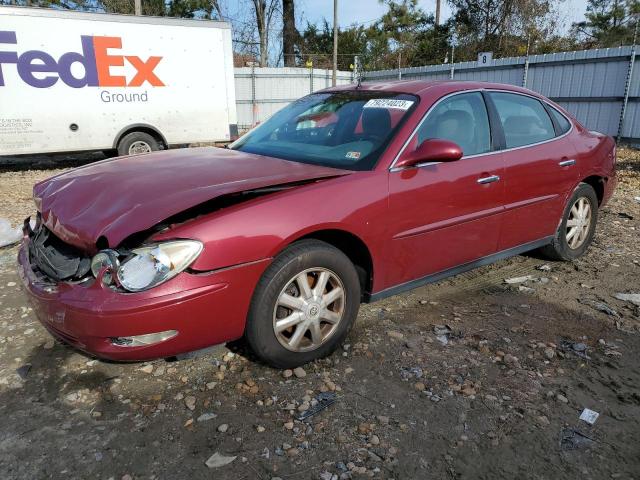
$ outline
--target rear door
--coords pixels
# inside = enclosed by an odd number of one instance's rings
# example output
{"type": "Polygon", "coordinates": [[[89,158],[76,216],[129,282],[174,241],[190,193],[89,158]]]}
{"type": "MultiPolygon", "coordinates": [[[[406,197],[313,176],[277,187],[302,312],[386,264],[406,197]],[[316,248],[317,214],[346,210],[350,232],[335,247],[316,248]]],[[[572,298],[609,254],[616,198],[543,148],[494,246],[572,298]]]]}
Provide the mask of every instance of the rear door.
{"type": "Polygon", "coordinates": [[[504,135],[504,167],[505,208],[498,250],[503,250],[535,241],[555,233],[565,206],[566,198],[578,179],[574,147],[565,136],[570,129],[568,122],[560,125],[559,119],[552,118],[553,112],[538,99],[527,95],[505,92],[490,92],[489,96],[495,107],[504,135]]]}
{"type": "Polygon", "coordinates": [[[477,91],[456,94],[444,98],[432,108],[409,142],[402,155],[410,154],[424,141],[431,138],[447,139],[456,143],[463,149],[464,158],[453,162],[425,164],[417,167],[390,171],[389,178],[390,231],[391,237],[389,257],[395,266],[387,284],[399,284],[458,266],[496,252],[503,204],[503,154],[494,150],[487,108],[482,93],[477,91]]]}

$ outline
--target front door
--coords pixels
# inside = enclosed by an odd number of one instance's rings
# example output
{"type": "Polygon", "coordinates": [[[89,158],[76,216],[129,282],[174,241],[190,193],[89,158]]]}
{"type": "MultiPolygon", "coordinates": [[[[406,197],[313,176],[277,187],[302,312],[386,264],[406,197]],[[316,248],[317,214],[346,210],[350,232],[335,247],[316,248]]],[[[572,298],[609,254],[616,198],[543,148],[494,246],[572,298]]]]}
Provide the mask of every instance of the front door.
{"type": "Polygon", "coordinates": [[[442,100],[429,112],[402,155],[409,154],[426,139],[437,138],[453,141],[463,149],[463,158],[453,162],[432,163],[396,171],[392,168],[389,174],[390,238],[389,260],[394,262],[394,268],[385,281],[386,287],[414,280],[496,253],[503,206],[504,184],[502,180],[504,167],[502,153],[494,151],[486,104],[480,91],[452,95],[442,100]]]}

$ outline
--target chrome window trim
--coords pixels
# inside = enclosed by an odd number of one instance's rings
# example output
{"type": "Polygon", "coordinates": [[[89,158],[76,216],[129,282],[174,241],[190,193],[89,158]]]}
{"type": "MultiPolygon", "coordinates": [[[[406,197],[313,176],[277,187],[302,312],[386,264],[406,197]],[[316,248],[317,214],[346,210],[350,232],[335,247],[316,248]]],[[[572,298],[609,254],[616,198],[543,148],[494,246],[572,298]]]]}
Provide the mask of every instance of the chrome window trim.
{"type": "Polygon", "coordinates": [[[462,157],[461,160],[507,152],[535,146],[558,140],[570,134],[574,130],[574,125],[573,121],[548,102],[534,95],[522,92],[517,92],[509,90],[485,88],[480,89],[464,90],[450,93],[439,99],[428,109],[403,145],[390,166],[388,170],[394,172],[405,170],[407,168],[419,168],[439,164],[444,162],[428,162],[416,165],[412,167],[403,167],[395,168],[394,166],[416,134],[430,113],[443,101],[454,96],[467,93],[484,92],[492,93],[492,92],[513,94],[532,98],[546,104],[551,108],[553,108],[570,122],[570,129],[563,134],[544,141],[534,143],[500,150],[494,150],[487,152],[462,157]]]}

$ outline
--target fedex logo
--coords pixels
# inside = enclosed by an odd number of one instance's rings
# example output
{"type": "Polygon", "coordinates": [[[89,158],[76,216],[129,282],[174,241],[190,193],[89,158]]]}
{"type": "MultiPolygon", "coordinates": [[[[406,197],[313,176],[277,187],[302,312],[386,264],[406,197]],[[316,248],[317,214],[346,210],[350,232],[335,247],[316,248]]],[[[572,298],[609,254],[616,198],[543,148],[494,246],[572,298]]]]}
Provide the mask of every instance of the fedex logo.
{"type": "Polygon", "coordinates": [[[146,61],[137,56],[122,55],[109,52],[110,49],[122,49],[122,41],[121,37],[99,36],[81,36],[81,52],[68,52],[55,59],[49,54],[40,50],[29,50],[19,54],[14,51],[4,51],[3,44],[17,45],[16,31],[0,31],[0,87],[5,86],[2,68],[9,64],[15,64],[20,78],[32,87],[41,88],[51,87],[59,80],[72,88],[93,87],[140,87],[146,82],[151,86],[160,87],[165,85],[153,71],[164,57],[151,55],[146,61]],[[130,78],[113,73],[111,67],[123,67],[126,62],[135,68],[136,74],[130,78]],[[74,62],[83,65],[84,71],[83,76],[74,76],[71,69],[74,62]]]}

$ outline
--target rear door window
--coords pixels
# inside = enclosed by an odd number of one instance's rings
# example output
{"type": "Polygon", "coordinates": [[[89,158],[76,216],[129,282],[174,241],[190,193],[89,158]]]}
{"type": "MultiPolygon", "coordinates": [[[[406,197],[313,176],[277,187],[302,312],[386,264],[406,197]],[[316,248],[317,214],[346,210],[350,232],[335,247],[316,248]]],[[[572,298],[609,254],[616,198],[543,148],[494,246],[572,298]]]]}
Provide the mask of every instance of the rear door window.
{"type": "Polygon", "coordinates": [[[491,97],[496,107],[503,129],[507,148],[513,148],[537,143],[551,139],[555,137],[555,133],[552,121],[541,102],[532,97],[516,94],[497,92],[491,92],[491,97]]]}

